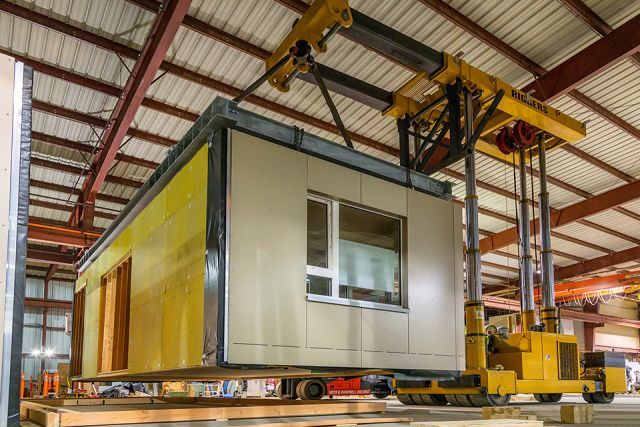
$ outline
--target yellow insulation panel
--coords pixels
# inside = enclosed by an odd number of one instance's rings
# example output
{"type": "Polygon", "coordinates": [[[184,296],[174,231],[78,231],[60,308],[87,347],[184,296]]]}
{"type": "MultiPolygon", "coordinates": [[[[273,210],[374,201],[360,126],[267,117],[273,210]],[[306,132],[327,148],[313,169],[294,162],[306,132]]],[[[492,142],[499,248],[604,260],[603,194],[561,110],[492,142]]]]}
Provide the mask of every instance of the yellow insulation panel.
{"type": "Polygon", "coordinates": [[[203,311],[208,158],[206,144],[172,179],[169,183],[116,238],[102,253],[77,281],[76,287],[87,285],[85,316],[82,377],[93,377],[97,375],[100,299],[100,281],[102,276],[130,252],[132,257],[128,373],[142,373],[147,371],[200,366],[203,341],[203,311]]]}

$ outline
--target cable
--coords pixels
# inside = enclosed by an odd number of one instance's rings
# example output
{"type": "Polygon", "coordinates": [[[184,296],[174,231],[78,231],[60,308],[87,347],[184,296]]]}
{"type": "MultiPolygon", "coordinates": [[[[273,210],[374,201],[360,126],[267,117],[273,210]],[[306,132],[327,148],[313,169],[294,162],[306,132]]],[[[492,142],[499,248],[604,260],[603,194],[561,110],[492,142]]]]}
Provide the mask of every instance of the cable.
{"type": "MultiPolygon", "coordinates": [[[[522,294],[522,287],[521,289],[522,279],[522,270],[520,248],[521,242],[520,235],[518,207],[517,185],[515,155],[513,151],[512,156],[513,171],[514,199],[516,222],[516,230],[518,238],[517,252],[518,256],[518,266],[519,264],[518,273],[519,290],[522,294]]],[[[520,295],[521,300],[523,295],[520,295]]]]}

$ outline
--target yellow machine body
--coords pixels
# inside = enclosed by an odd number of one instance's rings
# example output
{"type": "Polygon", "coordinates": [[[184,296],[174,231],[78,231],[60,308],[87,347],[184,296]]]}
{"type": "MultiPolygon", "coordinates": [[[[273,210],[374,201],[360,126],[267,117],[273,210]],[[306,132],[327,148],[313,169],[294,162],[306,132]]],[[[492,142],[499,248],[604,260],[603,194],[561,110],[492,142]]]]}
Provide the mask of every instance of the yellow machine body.
{"type": "MultiPolygon", "coordinates": [[[[443,85],[452,84],[458,79],[471,90],[478,90],[482,93],[478,101],[481,107],[485,107],[501,89],[504,93],[496,111],[485,127],[480,139],[475,146],[477,150],[493,157],[511,160],[511,155],[502,154],[494,144],[493,132],[499,128],[520,119],[555,137],[547,140],[547,149],[555,148],[565,142],[574,142],[586,137],[586,127],[583,123],[515,88],[505,82],[474,67],[457,57],[444,53],[444,67],[434,74],[418,73],[393,93],[393,104],[382,113],[398,119],[408,114],[413,116],[426,106],[433,103],[444,94],[443,85]]],[[[437,116],[430,110],[420,118],[426,122],[434,121],[437,116]]],[[[434,111],[441,111],[442,107],[435,106],[434,111]]]]}
{"type": "MultiPolygon", "coordinates": [[[[350,8],[347,0],[315,0],[300,19],[296,22],[292,29],[269,58],[265,60],[266,70],[268,70],[289,53],[290,49],[300,40],[307,41],[316,52],[322,53],[327,50],[326,44],[320,43],[325,32],[337,24],[343,27],[349,27],[353,23],[350,8]]],[[[268,81],[271,86],[282,92],[288,92],[289,86],[285,84],[287,78],[296,68],[301,72],[309,72],[308,64],[295,65],[292,58],[287,63],[271,76],[268,81]]]]}
{"type": "Polygon", "coordinates": [[[603,392],[607,393],[624,392],[626,388],[625,367],[592,367],[581,373],[577,337],[570,335],[528,331],[521,333],[515,333],[504,339],[493,337],[493,350],[488,357],[488,368],[469,369],[462,374],[462,378],[473,376],[479,377],[479,383],[472,386],[451,386],[433,381],[429,387],[397,387],[397,394],[422,394],[459,395],[488,394],[502,396],[517,394],[574,393],[586,393],[603,392]]]}

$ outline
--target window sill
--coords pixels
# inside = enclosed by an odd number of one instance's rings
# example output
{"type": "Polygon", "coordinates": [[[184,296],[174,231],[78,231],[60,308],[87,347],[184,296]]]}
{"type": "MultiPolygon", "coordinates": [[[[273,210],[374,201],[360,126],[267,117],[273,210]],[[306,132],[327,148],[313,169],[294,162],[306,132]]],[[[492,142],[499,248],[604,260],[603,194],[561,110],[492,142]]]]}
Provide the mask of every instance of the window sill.
{"type": "Polygon", "coordinates": [[[402,307],[388,304],[365,301],[353,300],[328,296],[311,294],[307,294],[307,300],[309,301],[332,304],[357,307],[403,313],[409,313],[409,309],[402,307]]]}

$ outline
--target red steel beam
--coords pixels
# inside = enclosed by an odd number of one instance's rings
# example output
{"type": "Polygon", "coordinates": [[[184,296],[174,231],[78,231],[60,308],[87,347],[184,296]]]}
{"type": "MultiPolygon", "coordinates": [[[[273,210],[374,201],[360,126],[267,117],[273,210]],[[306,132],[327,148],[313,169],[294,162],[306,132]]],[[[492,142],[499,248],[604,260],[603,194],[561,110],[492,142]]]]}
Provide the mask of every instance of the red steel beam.
{"type": "MultiPolygon", "coordinates": [[[[68,109],[62,106],[55,105],[35,99],[32,102],[32,108],[38,111],[68,119],[74,121],[102,128],[107,126],[107,120],[77,111],[68,109]]],[[[174,145],[177,141],[168,138],[153,134],[149,132],[134,128],[129,128],[126,135],[158,145],[169,147],[174,145]]],[[[0,2],[0,5],[5,3],[0,2]]]]}
{"type": "MultiPolygon", "coordinates": [[[[32,207],[33,206],[65,212],[71,213],[74,209],[73,205],[57,203],[51,201],[38,199],[31,197],[30,196],[29,203],[32,207]]],[[[106,212],[101,210],[96,210],[94,214],[97,217],[106,219],[110,220],[114,220],[118,215],[115,213],[106,212]]]]}
{"type": "Polygon", "coordinates": [[[29,220],[28,225],[28,231],[27,238],[32,241],[54,244],[81,248],[91,246],[101,234],[95,232],[81,229],[74,227],[68,227],[57,226],[36,222],[29,220]]]}
{"type": "MultiPolygon", "coordinates": [[[[614,30],[612,27],[594,11],[581,1],[579,0],[559,0],[563,5],[577,17],[587,26],[600,35],[605,36],[614,30]]],[[[634,63],[640,67],[640,53],[634,53],[628,58],[634,63]]]]}
{"type": "MultiPolygon", "coordinates": [[[[31,166],[37,166],[66,173],[83,176],[87,174],[88,170],[71,164],[56,162],[56,161],[35,157],[31,157],[31,166]]],[[[135,188],[140,188],[143,184],[142,182],[135,180],[112,175],[107,175],[105,181],[135,188]]]]}
{"type": "Polygon", "coordinates": [[[555,279],[559,281],[590,273],[609,267],[629,262],[635,261],[640,259],[640,246],[636,246],[634,247],[595,258],[587,260],[559,268],[555,272],[555,279]]]}
{"type": "Polygon", "coordinates": [[[37,298],[25,297],[24,304],[27,307],[35,307],[51,309],[53,308],[70,309],[72,308],[72,301],[49,299],[37,298]]]}
{"type": "MultiPolygon", "coordinates": [[[[141,54],[130,74],[121,96],[116,103],[102,137],[100,151],[96,158],[84,183],[80,198],[82,202],[91,205],[95,202],[98,193],[107,176],[115,157],[146,94],[166,54],[189,7],[191,0],[167,0],[164,4],[153,25],[141,54]]],[[[92,209],[78,205],[81,213],[79,217],[85,220],[84,227],[91,226],[93,219],[92,209]]]]}
{"type": "MultiPolygon", "coordinates": [[[[30,182],[30,187],[35,188],[40,188],[63,193],[71,195],[78,195],[81,189],[72,187],[59,184],[52,183],[44,181],[31,179],[30,182]]],[[[97,199],[103,201],[118,204],[125,205],[130,201],[124,198],[105,194],[99,194],[97,199]]]]}
{"type": "MultiPolygon", "coordinates": [[[[85,153],[92,154],[96,151],[92,145],[73,141],[55,136],[49,135],[41,132],[33,131],[32,130],[31,135],[32,140],[37,140],[47,144],[80,151],[85,153]]],[[[157,162],[150,161],[145,159],[127,155],[118,152],[115,157],[116,161],[120,161],[138,166],[154,169],[159,165],[157,162]]]]}
{"type": "MultiPolygon", "coordinates": [[[[48,250],[30,247],[28,247],[27,252],[27,260],[31,261],[42,262],[61,265],[73,265],[75,261],[74,256],[70,253],[66,253],[60,252],[56,250],[48,250]]],[[[52,247],[47,249],[53,249],[52,247]]]]}
{"type": "MultiPolygon", "coordinates": [[[[561,209],[556,210],[551,213],[551,229],[571,223],[605,210],[617,207],[624,203],[640,198],[640,180],[632,183],[626,184],[609,191],[603,193],[561,209]]],[[[509,245],[517,242],[517,227],[511,228],[484,238],[480,242],[480,249],[483,254],[509,245]]],[[[534,226],[536,219],[531,220],[531,234],[533,234],[534,226]]]]}
{"type": "MultiPolygon", "coordinates": [[[[30,66],[37,72],[44,74],[82,86],[103,93],[116,97],[120,97],[122,93],[122,89],[114,85],[76,73],[71,70],[67,70],[38,61],[24,56],[4,48],[0,48],[0,53],[13,57],[17,60],[30,66]]],[[[170,115],[183,119],[191,121],[195,121],[199,115],[193,112],[166,104],[151,98],[145,97],[142,102],[142,106],[170,115]]]]}
{"type": "Polygon", "coordinates": [[[525,92],[535,91],[535,97],[543,101],[550,101],[569,92],[585,81],[599,74],[629,56],[640,48],[640,15],[638,15],[586,48],[582,50],[530,83],[521,90],[525,92]]]}

